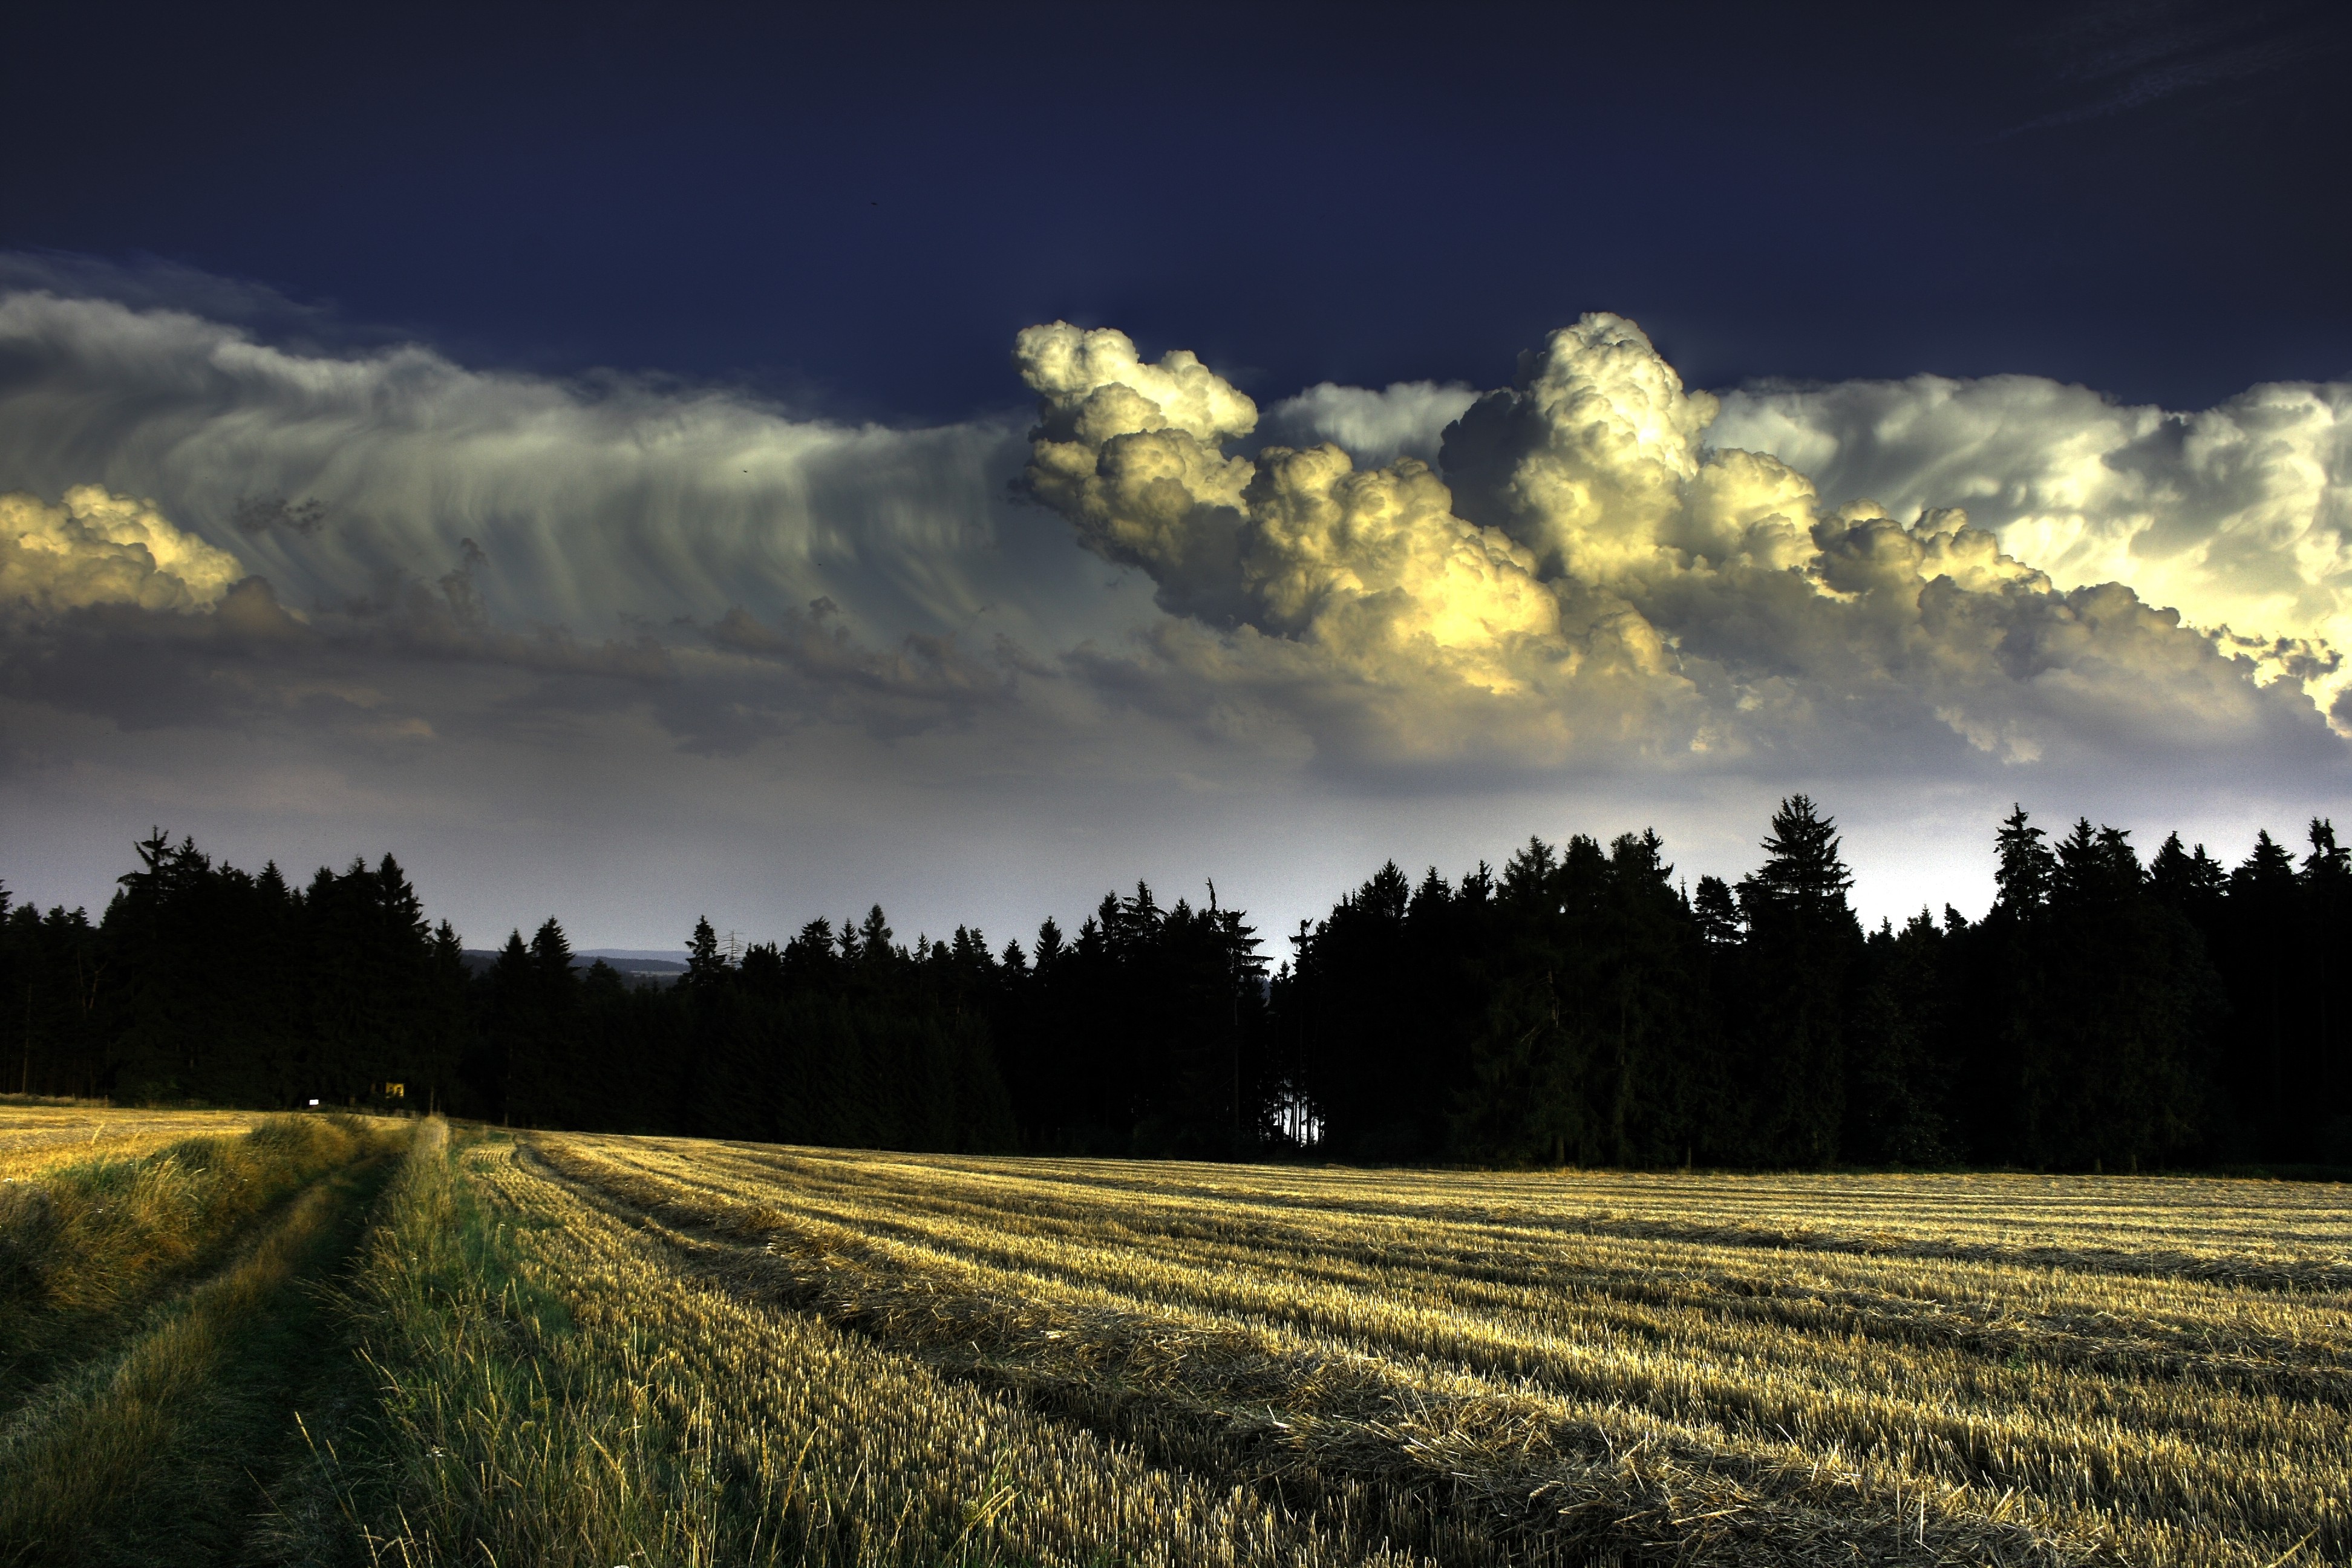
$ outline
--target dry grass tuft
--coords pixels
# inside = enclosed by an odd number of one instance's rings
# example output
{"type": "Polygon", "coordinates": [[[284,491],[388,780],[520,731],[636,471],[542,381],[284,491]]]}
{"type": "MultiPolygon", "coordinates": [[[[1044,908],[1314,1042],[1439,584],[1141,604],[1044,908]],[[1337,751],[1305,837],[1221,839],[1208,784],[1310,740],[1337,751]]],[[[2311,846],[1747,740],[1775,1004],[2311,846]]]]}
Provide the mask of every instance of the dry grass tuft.
{"type": "Polygon", "coordinates": [[[326,1171],[352,1161],[376,1136],[366,1122],[347,1117],[290,1116],[253,1120],[241,1136],[183,1136],[135,1154],[106,1154],[47,1164],[40,1179],[0,1184],[6,1206],[0,1217],[0,1285],[16,1309],[0,1327],[0,1387],[9,1361],[48,1337],[43,1325],[62,1323],[86,1334],[92,1321],[115,1315],[145,1299],[158,1285],[209,1261],[255,1216],[326,1171]]]}
{"type": "Polygon", "coordinates": [[[23,1184],[7,1230],[17,1257],[16,1288],[0,1328],[21,1397],[0,1423],[0,1560],[144,1563],[166,1549],[176,1558],[209,1560],[243,1531],[257,1503],[248,1467],[276,1444],[290,1369],[304,1358],[304,1321],[316,1314],[298,1291],[356,1224],[367,1161],[398,1134],[341,1118],[263,1120],[242,1138],[184,1138],[137,1159],[104,1158],[49,1167],[44,1184],[23,1184]],[[223,1266],[173,1295],[163,1288],[221,1258],[223,1266]]]}

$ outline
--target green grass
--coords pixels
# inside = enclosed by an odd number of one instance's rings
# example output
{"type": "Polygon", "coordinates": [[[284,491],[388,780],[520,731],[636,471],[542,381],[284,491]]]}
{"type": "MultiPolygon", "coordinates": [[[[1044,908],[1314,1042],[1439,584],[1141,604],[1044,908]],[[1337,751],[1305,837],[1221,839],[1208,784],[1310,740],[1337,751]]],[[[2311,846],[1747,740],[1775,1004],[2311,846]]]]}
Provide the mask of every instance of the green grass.
{"type": "Polygon", "coordinates": [[[243,1556],[255,1518],[269,1510],[268,1479],[286,1463],[296,1404],[342,1372],[331,1351],[335,1330],[318,1283],[354,1250],[369,1203],[384,1176],[384,1136],[357,1122],[288,1119],[237,1140],[191,1140],[138,1162],[98,1162],[53,1172],[44,1223],[19,1249],[36,1285],[6,1323],[16,1342],[37,1347],[19,1362],[48,1366],[0,1426],[0,1561],[102,1564],[212,1563],[243,1556]],[[163,1288],[210,1262],[218,1265],[186,1289],[167,1295],[163,1288]]]}
{"type": "Polygon", "coordinates": [[[460,1172],[469,1137],[452,1140],[436,1121],[419,1135],[383,1201],[352,1293],[358,1351],[374,1378],[379,1407],[317,1451],[319,1483],[334,1494],[343,1523],[362,1540],[370,1561],[414,1567],[446,1563],[609,1564],[626,1562],[692,1564],[764,1560],[758,1522],[735,1519],[690,1426],[660,1406],[628,1362],[650,1348],[579,1331],[562,1301],[528,1273],[517,1254],[515,1218],[488,1210],[460,1172]]]}
{"type": "Polygon", "coordinates": [[[253,1224],[323,1175],[378,1149],[383,1135],[347,1117],[268,1118],[243,1136],[187,1138],[137,1157],[101,1156],[52,1165],[36,1181],[9,1182],[0,1194],[0,1409],[129,1327],[142,1309],[170,1288],[219,1264],[253,1224]]]}

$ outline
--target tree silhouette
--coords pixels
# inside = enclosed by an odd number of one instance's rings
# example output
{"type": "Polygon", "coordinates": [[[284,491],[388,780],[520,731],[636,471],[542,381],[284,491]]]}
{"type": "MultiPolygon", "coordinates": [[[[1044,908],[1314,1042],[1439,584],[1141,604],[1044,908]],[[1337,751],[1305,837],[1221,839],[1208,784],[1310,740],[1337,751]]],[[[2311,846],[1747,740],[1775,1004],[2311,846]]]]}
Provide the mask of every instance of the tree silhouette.
{"type": "Polygon", "coordinates": [[[1835,1159],[1845,1094],[1844,1022],[1848,986],[1861,954],[1863,936],[1846,899],[1853,879],[1843,860],[1834,819],[1822,816],[1810,797],[1800,793],[1783,799],[1763,843],[1765,864],[1739,885],[1738,894],[1748,931],[1745,951],[1748,1110],[1753,1119],[1748,1151],[1754,1159],[1819,1166],[1835,1159]]]}
{"type": "Polygon", "coordinates": [[[2352,1079],[2340,985],[2352,932],[2352,863],[2326,819],[2311,819],[2299,858],[2266,831],[2234,869],[2170,835],[2143,868],[2127,832],[2080,818],[2055,842],[2016,808],[1991,833],[1998,899],[1983,921],[1919,915],[1863,937],[1834,820],[1802,795],[1774,812],[1751,875],[1699,878],[1686,898],[1654,832],[1528,841],[1496,870],[1483,863],[1456,879],[1385,863],[1296,933],[1289,960],[1270,979],[1256,928],[1218,894],[1165,904],[1148,883],[1103,898],[1071,938],[1055,919],[1000,948],[969,922],[901,948],[878,904],[849,925],[812,918],[786,942],[753,942],[731,963],[706,918],[695,925],[685,975],[667,988],[577,960],[553,916],[494,955],[468,953],[388,855],[290,884],[274,863],[248,875],[158,829],[141,840],[103,919],[27,905],[0,886],[0,1087],[257,1106],[382,1102],[384,1084],[406,1085],[411,1107],[551,1126],[921,1149],[1660,1165],[1979,1163],[2118,1170],[2184,1163],[2352,1164],[2352,1079]]]}

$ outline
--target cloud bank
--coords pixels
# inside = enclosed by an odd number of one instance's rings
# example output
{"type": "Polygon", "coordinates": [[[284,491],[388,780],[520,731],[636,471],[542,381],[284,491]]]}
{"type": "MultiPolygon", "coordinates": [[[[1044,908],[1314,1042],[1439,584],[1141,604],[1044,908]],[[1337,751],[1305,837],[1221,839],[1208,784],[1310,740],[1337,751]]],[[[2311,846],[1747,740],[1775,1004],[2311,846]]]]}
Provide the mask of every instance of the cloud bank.
{"type": "Polygon", "coordinates": [[[473,372],[414,344],[340,355],[278,348],[201,316],[30,290],[0,300],[0,448],[16,491],[0,508],[0,589],[21,620],[116,606],[170,616],[209,611],[250,575],[237,611],[251,635],[363,654],[637,683],[688,744],[729,746],[788,726],[794,703],[898,729],[999,709],[1082,714],[1108,700],[1230,737],[1289,735],[1350,770],[1451,761],[1549,770],[1782,768],[1790,755],[1868,768],[2277,748],[2325,755],[2321,714],[2350,730],[2352,388],[2268,385],[2193,416],[2132,407],[2029,377],[1692,392],[1632,321],[1596,312],[1526,354],[1509,387],[1311,388],[1269,412],[1185,350],[1147,363],[1118,331],[1045,324],[1019,334],[1014,365],[1039,402],[1025,454],[1013,419],[913,430],[828,425],[723,390],[473,372]],[[1088,552],[1147,578],[1156,608],[1089,579],[1079,556],[1003,505],[1013,477],[1088,552]]]}
{"type": "Polygon", "coordinates": [[[82,483],[159,498],[173,521],[268,576],[290,602],[352,606],[380,597],[403,580],[432,581],[478,554],[477,593],[491,616],[583,626],[625,616],[710,617],[752,592],[771,609],[830,593],[845,612],[893,630],[952,622],[979,609],[971,574],[953,569],[984,536],[1016,428],[982,422],[908,432],[797,418],[731,392],[615,377],[583,383],[467,369],[415,344],[345,355],[278,349],[231,325],[181,312],[31,291],[0,297],[0,444],[8,488],[53,498],[82,483]]]}
{"type": "MultiPolygon", "coordinates": [[[[1007,391],[1025,383],[1035,410],[911,430],[831,421],[730,389],[614,375],[571,381],[467,367],[417,343],[295,342],[166,301],[34,288],[0,298],[0,773],[30,798],[180,820],[247,798],[470,846],[654,839],[646,803],[664,802],[672,858],[710,822],[854,889],[879,864],[927,879],[924,832],[961,844],[985,889],[1033,875],[1129,878],[1139,812],[1210,847],[1263,840],[1268,863],[1307,854],[1266,825],[1304,811],[1339,847],[1370,820],[1426,823],[1432,858],[1564,827],[1524,803],[1593,799],[1744,845],[1770,797],[1798,786],[1976,821],[1993,804],[2138,781],[2205,801],[2245,780],[2322,811],[2347,796],[2352,605],[2346,386],[2264,386],[2199,413],[2137,408],[2032,377],[1690,390],[1633,321],[1593,313],[1525,353],[1507,385],[1316,386],[1265,406],[1190,352],[1147,358],[1119,331],[1048,322],[1018,334],[1007,391]]],[[[49,831],[20,804],[10,835],[49,831]]]]}
{"type": "MultiPolygon", "coordinates": [[[[1836,419],[1884,434],[1891,425],[1821,394],[1745,398],[1733,422],[1713,395],[1689,391],[1632,321],[1596,312],[1525,357],[1513,386],[1480,396],[1444,427],[1437,468],[1412,456],[1365,468],[1337,440],[1228,455],[1257,425],[1250,400],[1181,352],[1146,365],[1121,333],[1053,324],[1022,333],[1015,358],[1040,404],[1025,483],[1098,554],[1148,571],[1168,612],[1223,632],[1217,647],[1168,638],[1167,662],[1205,684],[1307,690],[1359,710],[1359,754],[1477,751],[1545,766],[1785,764],[1790,754],[1835,755],[1856,766],[1941,761],[1936,731],[1999,763],[2283,746],[2329,755],[2315,702],[2341,691],[2343,662],[2330,640],[2343,567],[2342,494],[2326,487],[2333,389],[2266,389],[2180,427],[2088,401],[2134,438],[2031,448],[2050,473],[2078,473],[2087,460],[2134,477],[2103,493],[2166,498],[2111,536],[2144,542],[2158,506],[2194,615],[2241,606],[2238,624],[2196,623],[2113,579],[2062,586],[1952,504],[1906,504],[1907,522],[1873,498],[1831,505],[1800,467],[1730,438],[1758,429],[1834,477],[1902,478],[1905,504],[1960,476],[1919,471],[1926,453],[1955,458],[1958,431],[1922,434],[1906,463],[1836,465],[1865,444],[1820,436],[1836,419]]],[[[2051,520],[2011,506],[2000,525],[2048,543],[2051,520]]],[[[2059,558],[2078,575],[2087,554],[2079,510],[2059,558]]],[[[1355,411],[1323,389],[1292,426],[1355,411]]],[[[1978,500],[1976,475],[1946,489],[1978,500]]]]}
{"type": "Polygon", "coordinates": [[[2192,625],[2232,634],[2228,645],[2254,658],[2266,674],[2293,674],[2323,707],[2337,704],[2351,677],[2339,657],[2352,643],[2352,386],[2334,383],[2258,385],[2214,408],[2187,414],[2116,403],[2084,388],[2016,375],[1966,382],[1920,375],[1900,383],[1860,382],[1817,388],[1760,388],[1727,395],[1714,431],[1718,443],[1770,452],[1809,474],[1830,497],[1874,496],[1899,513],[1933,505],[1963,507],[2011,552],[2032,562],[2063,586],[2124,581],[2149,602],[2178,607],[2192,625]]]}

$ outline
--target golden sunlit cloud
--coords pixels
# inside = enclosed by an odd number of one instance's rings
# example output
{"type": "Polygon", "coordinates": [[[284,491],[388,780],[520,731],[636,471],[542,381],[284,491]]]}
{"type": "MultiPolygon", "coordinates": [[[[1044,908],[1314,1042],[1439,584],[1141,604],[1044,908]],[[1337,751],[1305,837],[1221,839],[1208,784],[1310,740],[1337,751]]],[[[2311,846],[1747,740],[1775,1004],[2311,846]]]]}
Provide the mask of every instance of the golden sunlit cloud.
{"type": "Polygon", "coordinates": [[[236,557],[173,525],[151,501],[113,494],[100,485],[70,487],[55,506],[23,492],[0,493],[0,604],[19,604],[37,611],[51,612],[119,604],[156,611],[184,611],[211,607],[246,574],[236,557]]]}
{"type": "MultiPolygon", "coordinates": [[[[1426,752],[1443,708],[1482,695],[1517,700],[1469,721],[1493,741],[1515,727],[1529,754],[1558,759],[1635,740],[1643,754],[1745,755],[1782,735],[1926,714],[1974,749],[2014,763],[2040,760],[2094,709],[2155,724],[2235,733],[2279,714],[2261,689],[2290,676],[2323,705],[2342,681],[2342,664],[2307,616],[2290,637],[2196,625],[2110,581],[2063,587],[1953,506],[1924,505],[1905,523],[1868,498],[1828,506],[1812,480],[1780,458],[1717,443],[1718,399],[1688,389],[1631,321],[1598,312],[1551,336],[1511,387],[1469,402],[1443,433],[1443,477],[1412,456],[1364,469],[1336,442],[1228,453],[1256,424],[1250,401],[1181,350],[1149,365],[1122,333],[1052,324],[1023,332],[1015,360],[1041,403],[1026,484],[1101,555],[1149,571],[1171,612],[1299,644],[1334,673],[1382,686],[1401,750],[1426,752]]],[[[2306,543],[2263,563],[2277,573],[2325,579],[2333,559],[2306,543]]],[[[1361,421],[1361,410],[1326,392],[1321,402],[1361,421]]],[[[1265,658],[1263,645],[1241,637],[1227,649],[1265,658]]]]}
{"type": "MultiPolygon", "coordinates": [[[[823,717],[887,736],[940,731],[1038,757],[1117,710],[1275,767],[1628,773],[2049,768],[2138,756],[2341,756],[2318,711],[2344,679],[2333,648],[2335,512],[2316,410],[2336,393],[2261,393],[2199,422],[2155,423],[2047,384],[1711,394],[1688,388],[1634,322],[1597,313],[1548,337],[1506,388],[1316,386],[1265,408],[1188,351],[1146,359],[1120,331],[1048,323],[1018,335],[1013,367],[1037,398],[1034,429],[1010,416],[908,430],[806,419],[725,390],[470,370],[418,345],[340,355],[257,343],[234,326],[103,300],[18,293],[0,300],[0,344],[29,370],[0,393],[0,452],[7,456],[6,599],[17,607],[16,690],[138,719],[319,710],[293,668],[331,655],[388,690],[392,663],[425,671],[488,670],[522,714],[530,680],[568,710],[636,704],[688,750],[731,754],[823,717]],[[2206,533],[2158,560],[2151,538],[2189,539],[2177,517],[2135,526],[2093,508],[2087,466],[2119,470],[2139,451],[2136,497],[2201,495],[2206,533]],[[2069,473],[2090,536],[2132,540],[2119,579],[2088,577],[2082,548],[2035,557],[2047,528],[2001,498],[2058,496],[2069,473]],[[2039,387],[2045,444],[1990,411],[2039,387]],[[2265,459],[2224,454],[2271,409],[2265,459]],[[172,664],[169,679],[128,672],[143,647],[172,664]]],[[[412,715],[441,735],[464,728],[434,698],[412,715]]]]}
{"type": "MultiPolygon", "coordinates": [[[[1757,388],[1727,395],[1710,434],[1716,444],[1772,451],[1835,496],[1872,495],[1901,516],[1932,506],[1958,506],[2063,589],[2112,581],[2128,584],[2147,602],[2172,607],[2253,661],[2265,679],[2294,679],[2323,710],[2344,701],[2352,676],[2340,654],[2352,646],[2352,385],[2297,383],[2260,384],[2210,409],[2183,413],[2121,404],[2087,388],[2014,374],[1964,381],[1923,374],[1897,382],[1853,382],[1808,388],[1757,388]]],[[[2337,729],[2352,733],[2352,709],[2336,711],[2337,729]]]]}

